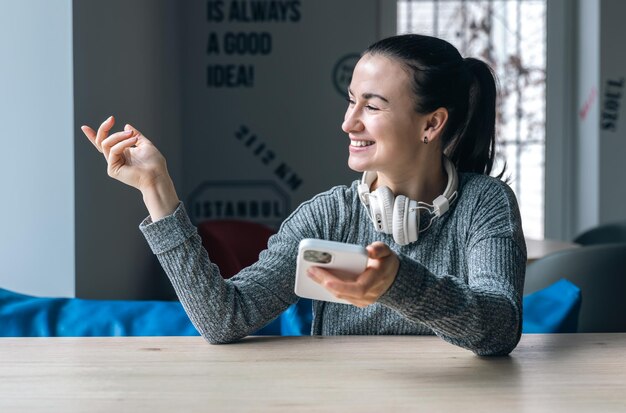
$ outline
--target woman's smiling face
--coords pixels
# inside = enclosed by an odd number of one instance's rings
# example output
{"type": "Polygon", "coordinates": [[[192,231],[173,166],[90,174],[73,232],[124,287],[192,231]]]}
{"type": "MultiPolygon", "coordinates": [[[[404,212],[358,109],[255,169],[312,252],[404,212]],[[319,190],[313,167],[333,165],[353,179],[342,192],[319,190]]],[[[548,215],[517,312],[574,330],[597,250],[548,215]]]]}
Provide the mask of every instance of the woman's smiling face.
{"type": "Polygon", "coordinates": [[[361,172],[366,170],[392,174],[405,174],[414,168],[426,127],[426,116],[418,114],[414,109],[415,104],[411,81],[408,74],[399,62],[384,56],[367,54],[360,59],[355,68],[349,89],[349,105],[346,111],[342,128],[349,136],[350,140],[348,165],[351,169],[361,172]]]}

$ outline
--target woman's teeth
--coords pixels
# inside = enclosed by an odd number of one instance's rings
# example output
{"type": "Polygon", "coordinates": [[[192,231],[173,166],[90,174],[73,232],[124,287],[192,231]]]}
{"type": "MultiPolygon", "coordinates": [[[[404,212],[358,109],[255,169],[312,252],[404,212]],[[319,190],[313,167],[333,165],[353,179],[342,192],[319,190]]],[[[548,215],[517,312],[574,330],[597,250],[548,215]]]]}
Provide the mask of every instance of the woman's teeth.
{"type": "Polygon", "coordinates": [[[373,141],[355,140],[351,140],[351,146],[359,147],[363,147],[373,145],[374,143],[373,141]]]}

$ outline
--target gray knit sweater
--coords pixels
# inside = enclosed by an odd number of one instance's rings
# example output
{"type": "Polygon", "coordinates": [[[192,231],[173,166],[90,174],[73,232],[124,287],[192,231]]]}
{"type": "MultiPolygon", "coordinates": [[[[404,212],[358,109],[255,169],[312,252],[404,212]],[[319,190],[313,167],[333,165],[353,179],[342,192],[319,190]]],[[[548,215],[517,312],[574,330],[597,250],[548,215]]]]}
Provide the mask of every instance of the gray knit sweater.
{"type": "Polygon", "coordinates": [[[189,317],[202,336],[211,343],[226,343],[240,339],[268,323],[299,298],[293,293],[298,243],[302,238],[315,238],[366,245],[378,240],[387,243],[401,259],[396,281],[376,303],[363,308],[350,305],[314,301],[312,331],[313,335],[397,335],[434,334],[451,343],[471,350],[480,355],[508,354],[517,344],[521,335],[522,299],[526,259],[526,248],[516,199],[507,184],[489,176],[463,173],[459,175],[459,196],[449,210],[426,231],[421,233],[418,241],[405,246],[396,245],[391,235],[376,232],[357,194],[357,180],[350,187],[337,186],[300,205],[282,224],[277,234],[270,238],[267,249],[260,254],[259,261],[228,280],[223,279],[201,244],[201,240],[181,204],[173,214],[153,223],[149,217],[141,223],[140,228],[170,279],[189,317]]]}

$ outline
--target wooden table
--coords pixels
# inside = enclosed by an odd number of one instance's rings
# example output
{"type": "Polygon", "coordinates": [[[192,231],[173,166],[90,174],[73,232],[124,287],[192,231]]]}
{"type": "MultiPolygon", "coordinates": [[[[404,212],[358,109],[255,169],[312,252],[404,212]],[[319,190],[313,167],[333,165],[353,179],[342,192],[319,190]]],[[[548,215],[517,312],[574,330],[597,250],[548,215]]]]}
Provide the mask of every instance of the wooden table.
{"type": "Polygon", "coordinates": [[[526,238],[527,254],[527,263],[531,263],[534,261],[552,253],[568,249],[580,247],[580,244],[565,241],[545,239],[540,240],[538,239],[526,238]]]}
{"type": "Polygon", "coordinates": [[[0,338],[0,412],[204,412],[405,412],[626,412],[626,334],[580,334],[575,335],[526,335],[510,357],[482,358],[434,337],[400,336],[290,337],[252,337],[231,345],[209,345],[199,337],[112,338],[0,338]]]}

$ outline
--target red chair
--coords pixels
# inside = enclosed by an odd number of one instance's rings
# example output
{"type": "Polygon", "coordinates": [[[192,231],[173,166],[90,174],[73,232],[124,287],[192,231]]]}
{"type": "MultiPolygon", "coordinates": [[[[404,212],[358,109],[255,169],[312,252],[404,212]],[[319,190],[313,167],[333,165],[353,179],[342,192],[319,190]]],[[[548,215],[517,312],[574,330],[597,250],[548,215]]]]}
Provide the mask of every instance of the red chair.
{"type": "Polygon", "coordinates": [[[238,220],[210,220],[201,222],[197,227],[204,247],[207,251],[212,262],[218,266],[223,277],[230,278],[241,270],[257,261],[260,252],[267,247],[267,242],[270,236],[274,234],[274,230],[260,223],[238,220]]]}
{"type": "MultiPolygon", "coordinates": [[[[261,224],[249,221],[229,220],[213,220],[200,223],[197,227],[204,247],[207,251],[212,262],[218,266],[223,277],[230,278],[244,268],[256,262],[261,251],[266,248],[269,237],[275,233],[273,229],[261,224]]],[[[310,334],[312,318],[312,301],[307,299],[300,299],[297,303],[292,305],[278,317],[261,329],[256,332],[257,335],[292,335],[297,336],[310,334]]]]}
{"type": "MultiPolygon", "coordinates": [[[[262,224],[249,221],[233,220],[209,220],[200,223],[197,227],[204,247],[207,251],[211,261],[219,267],[222,277],[226,279],[231,277],[246,267],[256,262],[261,251],[266,248],[269,237],[274,234],[274,230],[262,224]]],[[[260,335],[281,335],[281,317],[280,316],[254,334],[260,335]]]]}

